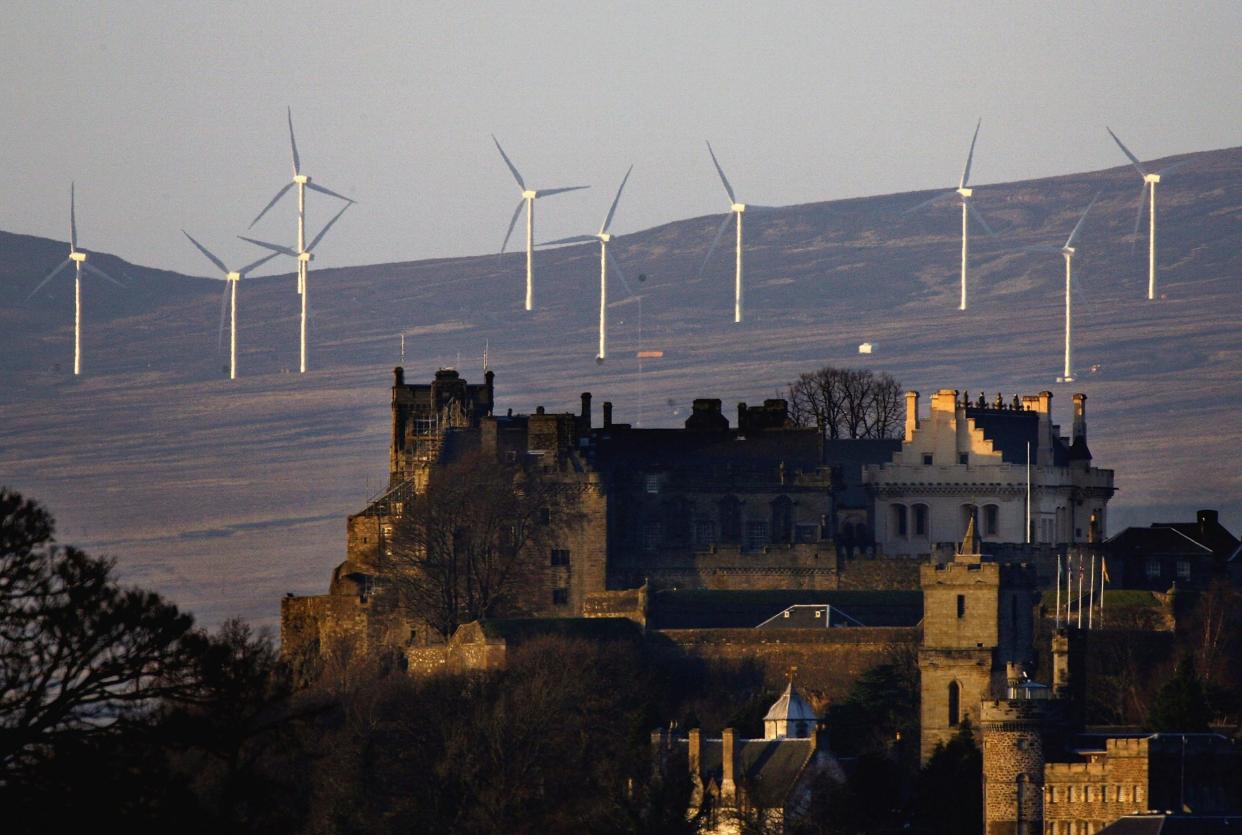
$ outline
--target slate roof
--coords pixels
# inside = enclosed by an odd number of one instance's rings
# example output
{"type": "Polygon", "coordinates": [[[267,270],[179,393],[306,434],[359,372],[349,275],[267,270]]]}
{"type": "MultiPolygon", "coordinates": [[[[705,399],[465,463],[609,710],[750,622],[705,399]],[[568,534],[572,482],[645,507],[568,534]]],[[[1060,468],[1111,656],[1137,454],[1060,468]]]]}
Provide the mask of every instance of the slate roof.
{"type": "MultiPolygon", "coordinates": [[[[976,426],[992,444],[994,449],[1000,452],[1005,463],[1025,465],[1027,444],[1030,443],[1032,465],[1038,464],[1038,438],[1039,416],[1037,412],[1028,410],[1001,410],[989,407],[966,406],[965,417],[974,421],[976,426]]],[[[1054,443],[1054,465],[1065,466],[1069,459],[1069,449],[1058,437],[1054,443]]]]}
{"type": "MultiPolygon", "coordinates": [[[[808,738],[771,740],[753,739],[736,739],[735,744],[735,781],[740,780],[749,792],[754,803],[763,808],[781,808],[802,773],[815,754],[815,739],[808,738]]],[[[701,766],[704,783],[712,781],[719,785],[723,777],[722,764],[722,739],[702,739],[701,744],[701,766]]]]}
{"type": "Polygon", "coordinates": [[[1147,814],[1123,816],[1098,831],[1098,835],[1215,835],[1219,833],[1235,833],[1242,832],[1242,816],[1218,816],[1147,814]]]}
{"type": "Polygon", "coordinates": [[[779,698],[770,708],[764,718],[764,722],[773,721],[789,721],[793,722],[806,721],[816,723],[818,718],[815,712],[797,691],[792,682],[790,682],[779,698]]]}

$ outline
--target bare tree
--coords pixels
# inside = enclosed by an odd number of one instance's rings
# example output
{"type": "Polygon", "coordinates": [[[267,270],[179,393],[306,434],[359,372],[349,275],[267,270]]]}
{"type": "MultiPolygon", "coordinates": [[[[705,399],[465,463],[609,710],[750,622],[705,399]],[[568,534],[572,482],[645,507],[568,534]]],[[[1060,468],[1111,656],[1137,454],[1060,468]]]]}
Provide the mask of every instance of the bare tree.
{"type": "Polygon", "coordinates": [[[827,439],[854,438],[896,438],[904,422],[904,399],[900,383],[889,374],[857,369],[842,369],[831,366],[825,366],[815,371],[803,374],[789,385],[790,418],[799,426],[820,426],[827,439]]]}
{"type": "Polygon", "coordinates": [[[565,489],[534,466],[506,465],[480,453],[470,453],[434,470],[425,491],[409,501],[394,526],[391,580],[403,609],[423,621],[446,638],[461,624],[490,616],[519,605],[525,585],[535,581],[556,538],[577,518],[565,489]]]}

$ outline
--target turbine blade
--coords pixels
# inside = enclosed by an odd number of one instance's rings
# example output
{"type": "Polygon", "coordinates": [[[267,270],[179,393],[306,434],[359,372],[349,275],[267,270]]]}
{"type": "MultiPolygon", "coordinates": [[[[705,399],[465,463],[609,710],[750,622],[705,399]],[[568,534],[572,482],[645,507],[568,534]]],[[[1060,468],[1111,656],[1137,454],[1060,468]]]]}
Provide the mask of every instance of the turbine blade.
{"type": "Polygon", "coordinates": [[[975,206],[972,201],[967,200],[966,203],[970,216],[981,225],[990,237],[996,237],[995,233],[986,221],[983,216],[975,206]]]}
{"type": "Polygon", "coordinates": [[[573,244],[598,241],[600,239],[595,235],[578,235],[537,244],[537,246],[542,247],[566,244],[573,244]]]}
{"type": "Polygon", "coordinates": [[[350,207],[353,203],[346,203],[337,213],[319,232],[307,247],[307,252],[311,252],[322,239],[329,230],[337,221],[350,207]]]}
{"type": "Polygon", "coordinates": [[[1136,217],[1132,236],[1136,241],[1142,221],[1142,216],[1146,201],[1147,190],[1151,184],[1145,181],[1140,189],[1140,194],[1136,209],[1136,217]]]}
{"type": "Polygon", "coordinates": [[[499,254],[503,255],[507,246],[507,243],[511,236],[522,209],[525,204],[525,198],[522,198],[518,203],[511,220],[499,254]]]}
{"type": "Polygon", "coordinates": [[[250,272],[274,258],[280,253],[274,252],[266,256],[242,267],[238,272],[240,276],[245,276],[250,272]]]}
{"type": "Polygon", "coordinates": [[[75,184],[71,182],[71,222],[70,235],[71,251],[76,251],[77,247],[76,213],[75,206],[75,184]]]}
{"type": "Polygon", "coordinates": [[[226,275],[229,271],[227,266],[217,257],[191,236],[183,228],[182,232],[193,245],[207,258],[226,275]]]}
{"type": "Polygon", "coordinates": [[[1192,160],[1188,159],[1184,159],[1177,162],[1173,163],[1157,172],[1161,176],[1163,176],[1187,165],[1192,160]]]}
{"type": "Polygon", "coordinates": [[[916,205],[904,210],[903,213],[911,213],[931,205],[947,198],[957,193],[955,192],[942,192],[916,205]]]}
{"type": "Polygon", "coordinates": [[[612,221],[623,190],[633,169],[633,165],[631,165],[623,179],[600,230],[601,234],[606,233],[612,221]]]}
{"type": "Polygon", "coordinates": [[[729,212],[724,217],[708,249],[699,271],[698,276],[702,276],[709,261],[726,228],[729,224],[733,217],[733,212],[729,212]]]}
{"type": "Polygon", "coordinates": [[[300,173],[300,159],[296,143],[292,121],[291,112],[291,107],[287,107],[287,114],[291,145],[293,171],[293,175],[296,176],[300,173]]]}
{"type": "Polygon", "coordinates": [[[497,148],[505,163],[511,172],[517,183],[523,191],[527,190],[524,180],[515,166],[511,161],[496,138],[493,133],[492,138],[497,148]]]}
{"type": "Polygon", "coordinates": [[[231,282],[226,280],[224,283],[224,291],[221,300],[219,315],[217,354],[222,350],[226,311],[230,290],[230,286],[231,282]]]}
{"type": "Polygon", "coordinates": [[[31,298],[62,270],[71,263],[71,259],[65,259],[39,282],[31,292],[27,298],[31,298]]]}
{"type": "Polygon", "coordinates": [[[575,186],[573,187],[564,187],[542,190],[538,190],[536,194],[536,199],[576,190],[589,189],[591,186],[575,186]]]}
{"type": "Polygon", "coordinates": [[[262,241],[244,236],[238,236],[240,239],[270,250],[276,253],[290,256],[296,258],[299,254],[291,248],[262,241]]]}
{"type": "Polygon", "coordinates": [[[251,223],[248,228],[252,228],[293,186],[293,182],[289,182],[280,190],[255,218],[251,223]]]}
{"type": "Polygon", "coordinates": [[[705,140],[714,165],[719,175],[729,197],[732,203],[737,203],[734,191],[716,157],[709,141],[705,140]]]}
{"type": "Polygon", "coordinates": [[[1106,125],[1106,129],[1110,135],[1123,152],[1130,160],[1141,176],[1146,176],[1147,172],[1145,171],[1137,157],[1127,148],[1110,128],[1106,125]]]}
{"type": "Polygon", "coordinates": [[[632,297],[635,295],[630,286],[619,263],[610,250],[605,249],[606,258],[609,265],[620,280],[628,295],[632,297]]]}
{"type": "Polygon", "coordinates": [[[1083,225],[1091,209],[1095,204],[1101,192],[1097,192],[1077,223],[1066,242],[1065,247],[1071,247],[1076,241],[1083,225]]]}
{"type": "Polygon", "coordinates": [[[115,279],[101,269],[88,262],[83,261],[83,268],[88,272],[98,276],[110,282],[125,290],[125,285],[115,279]]]}
{"type": "Polygon", "coordinates": [[[966,163],[960,183],[959,188],[965,188],[969,180],[971,171],[974,150],[981,124],[981,116],[977,124],[972,140],[966,163]]]}
{"type": "Polygon", "coordinates": [[[314,182],[307,182],[307,187],[312,190],[338,198],[349,203],[353,203],[357,202],[353,200],[314,182]]]}

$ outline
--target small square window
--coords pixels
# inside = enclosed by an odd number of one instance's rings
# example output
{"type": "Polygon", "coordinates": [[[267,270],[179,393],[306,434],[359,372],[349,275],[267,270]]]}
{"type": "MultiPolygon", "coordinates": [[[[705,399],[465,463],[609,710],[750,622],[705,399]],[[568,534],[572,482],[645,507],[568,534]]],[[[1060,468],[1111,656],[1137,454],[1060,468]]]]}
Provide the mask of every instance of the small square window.
{"type": "Polygon", "coordinates": [[[557,548],[553,548],[551,551],[550,564],[553,566],[566,566],[570,565],[570,553],[569,549],[557,548]]]}
{"type": "Polygon", "coordinates": [[[567,605],[569,601],[569,592],[567,588],[556,588],[552,590],[552,601],[554,605],[561,606],[567,605]]]}
{"type": "Polygon", "coordinates": [[[931,466],[933,463],[933,455],[928,453],[922,454],[922,462],[924,466],[931,466]]]}
{"type": "Polygon", "coordinates": [[[1155,558],[1151,558],[1147,561],[1146,568],[1146,574],[1149,579],[1158,579],[1161,575],[1161,564],[1159,559],[1155,558]]]}
{"type": "Polygon", "coordinates": [[[963,593],[956,596],[956,606],[957,616],[959,619],[964,617],[966,609],[966,597],[963,593]]]}
{"type": "Polygon", "coordinates": [[[969,461],[969,453],[963,452],[959,454],[958,460],[960,465],[968,465],[969,461]]]}
{"type": "Polygon", "coordinates": [[[1177,578],[1181,580],[1189,580],[1191,576],[1191,568],[1189,560],[1178,560],[1176,566],[1176,570],[1177,578]]]}

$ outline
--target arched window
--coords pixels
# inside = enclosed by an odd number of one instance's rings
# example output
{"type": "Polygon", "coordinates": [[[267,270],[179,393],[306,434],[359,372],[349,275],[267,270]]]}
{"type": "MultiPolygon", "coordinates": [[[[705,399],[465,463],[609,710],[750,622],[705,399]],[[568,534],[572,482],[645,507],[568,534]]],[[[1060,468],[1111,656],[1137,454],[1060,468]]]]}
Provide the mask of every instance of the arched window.
{"type": "Polygon", "coordinates": [[[891,526],[890,535],[894,537],[907,538],[909,533],[907,507],[902,504],[894,504],[890,506],[891,508],[891,526]]]}
{"type": "Polygon", "coordinates": [[[793,502],[788,496],[782,495],[773,500],[770,504],[771,526],[771,542],[784,544],[792,542],[793,534],[793,502]]]}
{"type": "Polygon", "coordinates": [[[954,727],[958,726],[960,722],[960,687],[955,680],[948,685],[948,722],[949,726],[954,727]]]}
{"type": "Polygon", "coordinates": [[[999,533],[999,506],[995,504],[989,504],[984,506],[983,511],[983,529],[981,533],[987,536],[997,536],[999,533]]]}
{"type": "Polygon", "coordinates": [[[917,504],[913,506],[913,533],[915,537],[922,538],[929,538],[929,507],[925,504],[917,504]]]}
{"type": "Polygon", "coordinates": [[[719,511],[719,525],[721,540],[726,543],[738,543],[741,539],[741,502],[733,495],[722,497],[718,503],[719,511]]]}

